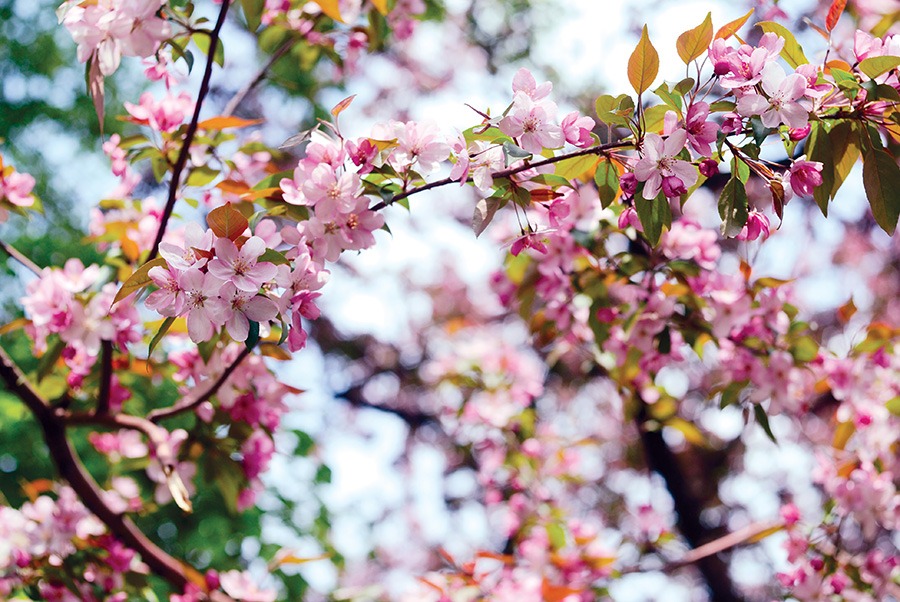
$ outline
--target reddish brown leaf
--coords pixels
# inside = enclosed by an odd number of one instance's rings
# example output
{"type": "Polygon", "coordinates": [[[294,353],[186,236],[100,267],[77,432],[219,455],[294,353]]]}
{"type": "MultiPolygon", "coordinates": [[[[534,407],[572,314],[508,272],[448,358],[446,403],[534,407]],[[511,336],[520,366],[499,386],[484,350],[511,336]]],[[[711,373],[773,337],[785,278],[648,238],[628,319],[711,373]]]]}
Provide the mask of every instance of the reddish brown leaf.
{"type": "Polygon", "coordinates": [[[207,217],[207,222],[209,226],[218,237],[226,237],[233,241],[240,237],[249,225],[247,218],[229,204],[211,210],[207,217]]]}
{"type": "Polygon", "coordinates": [[[826,19],[826,29],[830,32],[834,29],[847,4],[847,0],[833,0],[829,9],[826,19]]]}

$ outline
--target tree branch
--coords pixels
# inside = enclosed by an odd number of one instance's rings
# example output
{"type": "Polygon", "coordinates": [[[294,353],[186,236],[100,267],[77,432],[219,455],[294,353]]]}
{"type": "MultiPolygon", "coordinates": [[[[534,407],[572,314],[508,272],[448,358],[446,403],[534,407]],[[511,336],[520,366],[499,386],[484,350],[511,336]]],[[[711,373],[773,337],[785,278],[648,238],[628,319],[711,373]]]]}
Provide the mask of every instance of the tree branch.
{"type": "MultiPolygon", "coordinates": [[[[557,163],[567,159],[594,154],[598,155],[605,154],[612,150],[635,146],[632,142],[619,141],[579,150],[553,157],[548,158],[492,173],[492,178],[507,178],[518,173],[531,169],[557,163]]],[[[460,181],[447,177],[394,195],[391,199],[379,202],[370,209],[373,211],[377,211],[416,194],[435,188],[454,183],[460,181]]],[[[471,175],[466,179],[466,183],[474,180],[471,175]]]]}
{"type": "Polygon", "coordinates": [[[221,375],[215,381],[196,397],[187,396],[178,403],[170,407],[153,411],[148,414],[147,419],[154,423],[157,423],[164,419],[192,410],[204,402],[209,400],[216,393],[244,359],[250,355],[250,349],[245,347],[231,365],[229,365],[221,375]]]}
{"type": "Polygon", "coordinates": [[[108,413],[110,400],[113,372],[113,350],[112,341],[106,340],[101,340],[101,368],[99,394],[95,413],[98,415],[104,415],[108,413]]]}
{"type": "Polygon", "coordinates": [[[687,556],[695,556],[690,564],[695,564],[706,582],[711,595],[711,599],[717,602],[742,602],[743,598],[737,594],[728,573],[728,565],[715,554],[721,550],[698,552],[710,540],[711,532],[701,521],[702,501],[695,498],[689,489],[686,477],[679,466],[675,455],[665,442],[660,429],[648,430],[645,425],[649,418],[646,403],[638,397],[640,408],[636,421],[648,467],[662,476],[674,503],[679,531],[693,550],[687,556]]]}
{"type": "Polygon", "coordinates": [[[190,582],[202,583],[203,577],[194,569],[172,557],[155,544],[125,515],[114,512],[103,499],[103,491],[86,469],[67,438],[65,423],[59,418],[46,400],[35,390],[5,351],[0,347],[0,377],[11,392],[18,396],[34,414],[41,428],[52,459],[60,475],[72,487],[86,507],[104,523],[113,535],[125,545],[139,553],[150,569],[168,581],[180,592],[190,582]]]}
{"type": "Polygon", "coordinates": [[[1,240],[0,241],[0,247],[5,253],[18,262],[34,274],[40,276],[42,271],[41,268],[22,253],[9,244],[1,240]]]}
{"type": "Polygon", "coordinates": [[[153,246],[146,261],[151,261],[158,255],[159,245],[164,235],[175,205],[181,181],[181,176],[188,160],[191,145],[198,127],[199,117],[203,102],[209,90],[215,54],[219,43],[220,33],[231,1],[223,1],[220,10],[217,21],[210,35],[210,41],[206,66],[198,94],[193,115],[184,137],[184,141],[173,169],[171,182],[169,186],[168,197],[153,246]]]}

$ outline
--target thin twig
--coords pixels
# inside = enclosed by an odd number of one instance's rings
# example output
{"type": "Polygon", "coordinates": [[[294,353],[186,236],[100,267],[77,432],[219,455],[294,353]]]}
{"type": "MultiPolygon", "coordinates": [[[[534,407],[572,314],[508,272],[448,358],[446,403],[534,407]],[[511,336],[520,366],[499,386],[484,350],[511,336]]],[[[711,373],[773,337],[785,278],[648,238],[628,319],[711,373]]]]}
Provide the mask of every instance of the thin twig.
{"type": "Polygon", "coordinates": [[[250,81],[232,97],[222,112],[222,116],[231,116],[246,97],[260,82],[264,80],[269,70],[273,64],[291,49],[296,42],[294,39],[289,39],[274,52],[269,59],[259,70],[253,79],[250,81]]]}
{"type": "MultiPolygon", "coordinates": [[[[783,523],[772,521],[770,522],[756,522],[689,551],[679,560],[666,563],[661,567],[652,569],[667,573],[670,573],[684,567],[689,566],[711,556],[743,544],[753,543],[783,528],[783,523]]],[[[628,574],[646,572],[650,568],[643,566],[635,566],[621,570],[621,574],[628,574]]]]}
{"type": "Polygon", "coordinates": [[[184,141],[173,169],[167,200],[154,243],[147,260],[151,261],[158,255],[159,245],[166,231],[168,221],[171,217],[177,199],[182,173],[187,163],[189,157],[191,144],[198,128],[199,118],[203,102],[209,90],[215,54],[219,43],[220,31],[225,21],[230,2],[223,0],[216,24],[211,34],[206,66],[198,94],[192,118],[185,134],[184,141]]]}
{"type": "Polygon", "coordinates": [[[40,267],[22,253],[9,244],[1,240],[0,241],[0,247],[5,253],[25,267],[34,274],[40,276],[42,271],[40,267]]]}
{"type": "Polygon", "coordinates": [[[158,423],[162,420],[182,413],[194,409],[202,403],[209,400],[216,393],[244,359],[250,355],[250,349],[245,347],[231,365],[230,364],[219,377],[199,395],[195,397],[190,396],[186,397],[176,404],[167,408],[155,410],[148,414],[147,419],[154,423],[158,423]]]}
{"type": "Polygon", "coordinates": [[[101,340],[101,362],[100,385],[98,398],[95,412],[98,416],[108,414],[110,401],[112,384],[113,370],[113,350],[112,341],[106,340],[101,340]]]}
{"type": "MultiPolygon", "coordinates": [[[[523,171],[556,163],[567,159],[594,154],[598,155],[607,153],[612,150],[634,146],[631,142],[620,141],[588,148],[526,164],[492,173],[492,178],[507,178],[523,171]]],[[[373,211],[378,211],[399,201],[424,191],[454,183],[460,181],[448,177],[394,195],[391,199],[379,202],[370,209],[373,211]]],[[[474,177],[470,175],[465,182],[472,182],[474,177]]]]}

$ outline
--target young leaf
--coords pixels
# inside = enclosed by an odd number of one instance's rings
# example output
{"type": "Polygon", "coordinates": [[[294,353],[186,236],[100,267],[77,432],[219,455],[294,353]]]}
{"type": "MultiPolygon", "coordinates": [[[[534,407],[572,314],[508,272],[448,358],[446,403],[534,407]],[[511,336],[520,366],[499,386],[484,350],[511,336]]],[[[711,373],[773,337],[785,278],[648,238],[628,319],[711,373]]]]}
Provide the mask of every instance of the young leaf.
{"type": "Polygon", "coordinates": [[[748,197],[743,183],[736,177],[732,177],[725,186],[719,199],[718,208],[722,223],[722,230],[723,236],[730,238],[737,236],[746,224],[748,217],[748,197]]]}
{"type": "Polygon", "coordinates": [[[676,46],[679,56],[686,65],[703,54],[708,49],[713,36],[711,13],[708,13],[706,17],[702,23],[696,27],[681,34],[676,41],[676,46]]]}
{"type": "Polygon", "coordinates": [[[228,128],[242,128],[263,123],[263,119],[255,119],[249,120],[231,116],[217,116],[201,121],[198,125],[198,129],[209,130],[222,130],[228,128]]]}
{"type": "Polygon", "coordinates": [[[383,15],[387,15],[389,11],[388,4],[387,0],[371,0],[372,5],[383,15]]]}
{"type": "Polygon", "coordinates": [[[763,429],[768,438],[777,445],[778,443],[771,429],[767,415],[764,409],[758,404],[754,404],[754,413],[757,421],[763,429]]]}
{"type": "Polygon", "coordinates": [[[344,22],[340,10],[338,0],[313,0],[319,6],[324,14],[338,22],[344,22]]]}
{"type": "Polygon", "coordinates": [[[766,33],[774,33],[785,40],[784,47],[781,52],[782,58],[794,69],[809,62],[794,35],[786,28],[782,25],[778,23],[770,21],[765,21],[756,24],[766,33]]]}
{"type": "Polygon", "coordinates": [[[88,93],[92,100],[98,120],[100,132],[102,137],[104,126],[104,117],[105,113],[104,106],[104,77],[100,70],[99,61],[95,53],[89,61],[87,67],[88,71],[87,75],[88,93]]]}
{"type": "Polygon", "coordinates": [[[228,238],[233,241],[242,235],[249,225],[247,218],[243,216],[240,212],[232,208],[231,203],[211,210],[207,216],[207,223],[216,236],[228,238]]]}
{"type": "Polygon", "coordinates": [[[629,80],[637,94],[641,94],[649,88],[658,73],[659,65],[659,57],[649,38],[647,26],[643,27],[641,38],[629,59],[627,71],[629,80]]]}
{"type": "Polygon", "coordinates": [[[483,232],[493,219],[500,206],[500,202],[496,199],[481,199],[476,204],[473,216],[472,228],[477,238],[483,232]]]}
{"type": "Polygon", "coordinates": [[[809,160],[821,163],[823,167],[821,172],[822,184],[813,189],[813,197],[824,216],[827,216],[828,205],[834,185],[834,163],[829,138],[829,134],[821,122],[813,122],[810,133],[806,142],[806,150],[809,160]]]}
{"type": "Polygon", "coordinates": [[[847,0],[833,0],[826,17],[826,28],[828,32],[832,31],[836,25],[847,4],[847,0]]]}
{"type": "Polygon", "coordinates": [[[175,317],[169,317],[164,320],[159,329],[150,341],[148,349],[148,358],[163,337],[168,331],[176,319],[175,317]]]}
{"type": "Polygon", "coordinates": [[[720,28],[715,34],[714,39],[727,39],[731,37],[739,31],[741,27],[745,24],[753,13],[755,9],[751,9],[750,11],[741,17],[730,22],[720,28]]]}
{"type": "Polygon", "coordinates": [[[144,264],[127,279],[117,293],[112,303],[114,305],[131,294],[149,285],[152,281],[149,276],[149,272],[153,267],[160,266],[166,266],[168,262],[163,258],[159,257],[144,264]]]}
{"type": "Polygon", "coordinates": [[[336,118],[347,108],[348,108],[356,96],[356,93],[342,100],[334,106],[331,110],[331,115],[336,118]]]}
{"type": "Polygon", "coordinates": [[[889,235],[893,235],[897,225],[900,214],[900,169],[895,158],[885,150],[877,149],[870,142],[863,157],[863,182],[867,197],[874,217],[879,226],[889,235]]]}
{"type": "Polygon", "coordinates": [[[248,28],[251,32],[255,32],[259,27],[261,23],[261,18],[265,3],[264,0],[241,0],[241,2],[245,18],[247,22],[248,28]]]}

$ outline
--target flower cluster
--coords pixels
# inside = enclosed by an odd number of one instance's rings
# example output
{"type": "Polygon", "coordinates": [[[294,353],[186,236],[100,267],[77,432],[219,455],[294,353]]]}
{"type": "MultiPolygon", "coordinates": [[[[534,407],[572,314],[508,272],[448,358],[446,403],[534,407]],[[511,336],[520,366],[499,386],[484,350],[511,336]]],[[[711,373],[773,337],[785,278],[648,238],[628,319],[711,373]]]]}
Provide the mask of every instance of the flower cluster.
{"type": "Polygon", "coordinates": [[[103,76],[111,75],[118,68],[122,56],[148,57],[154,54],[162,42],[171,36],[171,27],[166,20],[157,16],[166,0],[136,0],[129,2],[117,2],[110,0],[91,2],[84,0],[66,0],[57,11],[60,22],[67,28],[78,46],[77,53],[79,62],[96,61],[103,76]]]}

